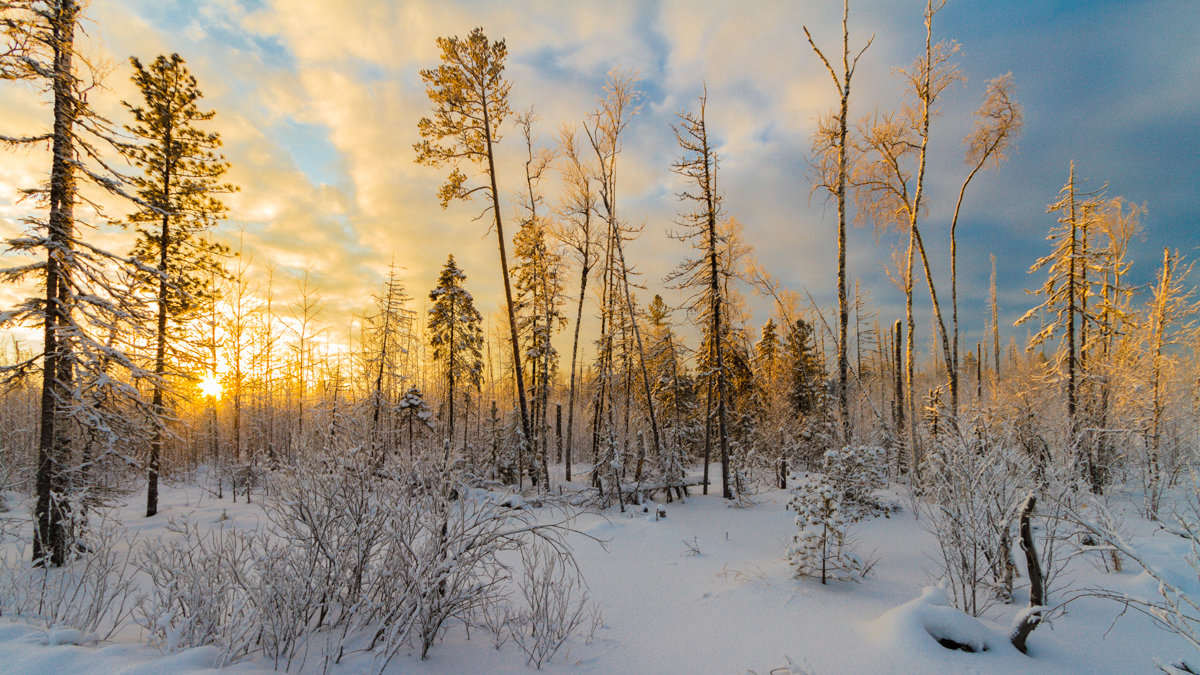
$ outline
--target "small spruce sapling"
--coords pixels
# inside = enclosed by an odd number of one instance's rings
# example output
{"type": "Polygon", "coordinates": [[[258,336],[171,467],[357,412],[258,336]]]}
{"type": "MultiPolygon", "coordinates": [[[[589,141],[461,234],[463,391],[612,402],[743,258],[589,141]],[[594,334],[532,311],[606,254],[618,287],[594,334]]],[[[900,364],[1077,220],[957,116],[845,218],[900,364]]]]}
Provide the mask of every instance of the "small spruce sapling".
{"type": "Polygon", "coordinates": [[[795,486],[789,507],[797,512],[795,522],[799,530],[793,537],[786,555],[799,576],[820,577],[823,584],[830,580],[848,580],[860,578],[866,573],[867,563],[850,549],[846,529],[847,524],[861,519],[878,508],[872,497],[874,492],[885,484],[884,468],[885,452],[882,448],[863,446],[848,446],[840,450],[831,449],[825,453],[822,474],[793,479],[795,486]]]}

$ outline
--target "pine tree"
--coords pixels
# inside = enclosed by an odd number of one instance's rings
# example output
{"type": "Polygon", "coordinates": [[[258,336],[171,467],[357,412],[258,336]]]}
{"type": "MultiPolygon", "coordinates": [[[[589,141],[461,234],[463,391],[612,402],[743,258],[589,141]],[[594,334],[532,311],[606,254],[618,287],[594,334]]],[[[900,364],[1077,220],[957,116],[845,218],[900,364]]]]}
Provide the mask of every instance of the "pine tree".
{"type": "Polygon", "coordinates": [[[789,380],[787,389],[789,402],[796,415],[805,416],[814,414],[822,403],[823,398],[825,375],[822,360],[817,351],[813,325],[802,319],[796,319],[789,329],[784,342],[784,367],[789,380]]]}
{"type": "Polygon", "coordinates": [[[433,304],[430,309],[428,326],[433,359],[441,363],[447,386],[446,442],[448,451],[454,437],[454,409],[456,384],[465,381],[470,386],[478,388],[482,378],[482,317],[475,307],[472,296],[464,287],[466,276],[450,254],[439,276],[438,286],[428,294],[433,304]]]}
{"type": "Polygon", "coordinates": [[[757,372],[756,378],[766,394],[766,398],[770,398],[770,393],[774,390],[779,372],[778,365],[780,358],[780,344],[774,319],[770,317],[763,327],[760,339],[755,345],[754,365],[757,372]]]}
{"type": "MultiPolygon", "coordinates": [[[[417,163],[438,167],[449,164],[454,168],[438,192],[443,209],[453,200],[469,200],[474,193],[482,191],[487,195],[496,231],[508,318],[512,363],[520,364],[519,339],[496,176],[494,146],[500,139],[498,131],[510,110],[508,100],[511,84],[502,76],[508,49],[504,41],[490,42],[481,28],[475,28],[465,40],[457,37],[437,38],[443,64],[434,69],[422,70],[420,74],[427,87],[427,94],[435,108],[433,117],[419,120],[418,129],[423,140],[415,145],[417,163]],[[468,178],[460,169],[463,162],[478,166],[488,181],[472,188],[467,185],[468,178]]],[[[522,368],[514,367],[513,372],[516,386],[522,433],[527,444],[532,437],[522,368]]]]}
{"type": "Polygon", "coordinates": [[[671,325],[670,309],[660,295],[656,294],[647,309],[647,319],[649,323],[647,356],[647,369],[651,380],[654,400],[663,421],[664,445],[659,459],[663,482],[669,485],[684,477],[685,445],[691,440],[691,424],[694,404],[691,379],[684,367],[682,354],[671,325]]]}
{"type": "MultiPolygon", "coordinates": [[[[164,394],[169,359],[182,356],[176,344],[181,338],[180,329],[198,308],[215,302],[212,289],[204,283],[210,274],[225,275],[221,257],[227,254],[227,248],[196,237],[225,215],[226,208],[216,195],[234,191],[233,186],[219,182],[229,166],[217,151],[221,144],[219,133],[199,129],[198,124],[212,120],[215,112],[199,110],[198,102],[202,94],[180,55],[160,56],[147,67],[135,57],[130,59],[134,72],[132,79],[144,99],[141,104],[124,103],[136,122],[125,128],[141,142],[120,145],[122,154],[144,174],[131,180],[143,206],[127,219],[139,230],[133,254],[142,263],[155,266],[157,274],[146,277],[146,282],[157,286],[155,297],[158,307],[154,363],[156,378],[152,404],[160,420],[168,417],[164,394]]],[[[147,518],[157,512],[159,466],[165,431],[159,427],[150,444],[147,518]]]]}

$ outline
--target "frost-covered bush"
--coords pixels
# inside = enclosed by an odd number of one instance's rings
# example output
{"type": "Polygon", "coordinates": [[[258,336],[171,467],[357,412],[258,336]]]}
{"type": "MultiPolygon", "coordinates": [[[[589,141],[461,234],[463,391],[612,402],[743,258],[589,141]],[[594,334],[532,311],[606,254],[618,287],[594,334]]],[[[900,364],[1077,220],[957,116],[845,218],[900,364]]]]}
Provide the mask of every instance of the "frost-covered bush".
{"type": "Polygon", "coordinates": [[[134,607],[133,578],[135,570],[130,561],[128,536],[106,512],[93,513],[88,527],[76,541],[65,564],[61,567],[37,566],[28,562],[29,554],[22,542],[11,547],[0,561],[0,615],[49,627],[72,628],[106,640],[128,619],[134,607]]]}
{"type": "Polygon", "coordinates": [[[921,471],[924,498],[919,507],[927,517],[923,521],[938,544],[938,576],[945,580],[954,606],[977,617],[995,602],[1010,603],[1015,573],[1013,530],[1021,503],[1033,486],[1033,468],[1030,460],[1001,434],[996,432],[985,418],[981,417],[963,425],[966,430],[956,428],[939,435],[923,461],[921,471]]]}
{"type": "Polygon", "coordinates": [[[468,624],[507,600],[503,586],[513,576],[501,553],[537,544],[553,550],[558,564],[573,567],[573,558],[561,535],[571,516],[547,524],[535,523],[530,512],[510,508],[489,493],[469,487],[458,471],[435,459],[380,467],[362,452],[302,463],[277,481],[265,507],[269,522],[262,533],[245,534],[227,526],[206,532],[191,524],[174,527],[174,538],[143,550],[138,563],[152,581],[153,592],[142,607],[141,622],[167,651],[204,644],[218,645],[227,661],[258,653],[284,667],[303,666],[315,646],[326,663],[337,663],[350,651],[370,653],[380,671],[402,650],[418,646],[423,657],[453,623],[468,624]]]}
{"type": "MultiPolygon", "coordinates": [[[[1154,582],[1146,588],[1154,588],[1154,594],[1142,592],[1117,592],[1101,588],[1086,589],[1085,593],[1114,601],[1149,616],[1157,627],[1180,636],[1192,648],[1200,653],[1200,594],[1196,589],[1196,579],[1200,579],[1200,478],[1194,472],[1189,481],[1183,485],[1182,493],[1169,517],[1164,517],[1161,525],[1166,531],[1184,541],[1187,548],[1183,555],[1177,558],[1156,557],[1134,545],[1126,535],[1119,515],[1113,513],[1102,498],[1093,498],[1085,504],[1074,505],[1067,510],[1070,519],[1087,533],[1094,542],[1093,548],[1102,548],[1129,560],[1154,582]]],[[[1200,662],[1192,660],[1179,662],[1171,666],[1159,663],[1159,669],[1169,673],[1200,673],[1200,662]]]]}
{"type": "Polygon", "coordinates": [[[167,530],[174,536],[169,540],[145,545],[137,555],[135,564],[146,574],[150,582],[150,594],[139,604],[136,620],[148,633],[153,644],[168,652],[204,645],[216,645],[222,650],[221,664],[240,658],[254,651],[258,630],[258,613],[253,602],[254,586],[251,581],[258,552],[254,537],[223,525],[209,531],[190,521],[170,521],[167,530]]]}
{"type": "Polygon", "coordinates": [[[521,548],[522,574],[516,579],[522,605],[511,617],[508,624],[515,641],[527,655],[528,663],[540,669],[543,663],[553,657],[571,635],[587,622],[590,608],[594,610],[582,577],[572,559],[547,546],[535,544],[521,548]]]}

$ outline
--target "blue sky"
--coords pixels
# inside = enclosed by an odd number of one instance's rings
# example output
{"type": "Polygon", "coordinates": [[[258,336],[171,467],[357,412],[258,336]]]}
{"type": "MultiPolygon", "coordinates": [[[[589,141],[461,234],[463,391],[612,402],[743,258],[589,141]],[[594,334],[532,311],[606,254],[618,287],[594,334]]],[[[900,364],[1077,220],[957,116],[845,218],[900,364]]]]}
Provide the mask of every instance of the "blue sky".
{"type": "MultiPolygon", "coordinates": [[[[435,38],[483,27],[492,39],[507,39],[513,110],[536,108],[541,141],[547,145],[562,124],[576,124],[591,111],[609,69],[637,69],[645,102],[629,132],[619,170],[624,218],[647,226],[631,257],[650,289],[660,289],[662,276],[688,253],[666,234],[678,209],[678,179],[668,170],[677,153],[670,125],[707,83],[710,132],[717,138],[726,211],[745,225],[745,239],[771,273],[829,308],[834,299],[835,209],[810,191],[809,139],[817,118],[835,104],[831,83],[805,42],[801,26],[808,26],[822,47],[836,51],[840,37],[840,7],[828,2],[674,2],[652,3],[469,2],[92,0],[91,47],[112,69],[97,103],[120,120],[119,100],[133,98],[127,59],[177,51],[188,61],[205,94],[241,192],[229,199],[232,220],[244,223],[255,276],[265,279],[268,260],[275,268],[276,292],[285,303],[305,267],[325,299],[327,321],[344,326],[378,287],[393,253],[412,296],[424,298],[447,254],[454,252],[484,313],[496,310],[502,298],[494,237],[477,221],[475,204],[440,208],[434,194],[444,172],[412,163],[417,120],[430,109],[417,70],[436,64],[435,38]]],[[[1044,212],[1065,180],[1070,160],[1089,184],[1147,207],[1145,234],[1133,247],[1135,282],[1150,282],[1164,245],[1195,257],[1200,216],[1200,2],[959,2],[949,3],[935,18],[934,39],[958,40],[966,81],[945,94],[932,132],[926,240],[936,261],[946,255],[949,215],[964,171],[961,142],[988,79],[1012,71],[1026,124],[1007,163],[979,177],[966,198],[960,229],[962,315],[968,341],[982,327],[991,253],[998,260],[1002,316],[1008,324],[1036,301],[1023,293],[1041,282],[1025,270],[1049,249],[1044,236],[1054,220],[1044,212]]],[[[857,118],[898,105],[903,89],[892,70],[909,65],[923,48],[922,2],[852,2],[850,24],[855,45],[875,35],[856,76],[851,116],[857,118]]],[[[881,271],[902,239],[860,227],[851,233],[849,273],[862,281],[882,322],[900,318],[902,300],[881,271]]],[[[0,154],[0,235],[16,230],[15,188],[34,180],[47,160],[37,152],[0,154]]],[[[33,92],[9,88],[0,100],[0,118],[22,130],[47,124],[33,92]]],[[[501,146],[500,183],[510,224],[521,177],[519,135],[510,125],[501,146]]],[[[770,304],[748,292],[755,327],[765,320],[770,304]]],[[[939,291],[948,286],[947,265],[934,266],[939,291]]],[[[556,179],[545,185],[553,203],[556,179]]]]}

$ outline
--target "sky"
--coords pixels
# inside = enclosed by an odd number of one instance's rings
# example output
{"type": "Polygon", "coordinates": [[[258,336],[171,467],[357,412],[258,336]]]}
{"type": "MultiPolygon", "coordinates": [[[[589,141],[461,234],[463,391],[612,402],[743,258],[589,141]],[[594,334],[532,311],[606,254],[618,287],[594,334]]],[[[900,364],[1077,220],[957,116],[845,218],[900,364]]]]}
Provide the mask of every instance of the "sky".
{"type": "MultiPolygon", "coordinates": [[[[419,310],[448,254],[454,254],[483,313],[496,312],[504,301],[494,234],[477,217],[482,203],[440,205],[435,194],[447,171],[414,164],[417,121],[431,110],[418,70],[438,64],[437,36],[465,35],[479,25],[492,40],[506,40],[512,110],[535,109],[537,143],[549,147],[562,125],[578,125],[593,109],[610,70],[636,70],[646,96],[628,132],[618,170],[621,214],[644,232],[628,254],[644,285],[678,304],[679,293],[664,289],[663,278],[690,251],[669,237],[682,206],[676,196],[683,184],[669,169],[679,154],[671,127],[707,86],[708,125],[720,159],[719,179],[727,215],[737,218],[758,261],[784,284],[828,308],[835,306],[836,207],[812,189],[809,141],[817,120],[837,103],[833,84],[803,37],[805,26],[828,54],[840,48],[840,2],[515,2],[248,0],[91,0],[85,46],[107,75],[91,102],[119,123],[127,116],[119,101],[136,101],[128,58],[179,52],[197,79],[232,168],[227,176],[241,191],[226,198],[230,211],[217,236],[242,241],[261,289],[272,266],[276,303],[293,301],[304,272],[325,303],[322,318],[339,332],[368,307],[393,258],[419,310]]],[[[1144,236],[1133,244],[1133,281],[1149,284],[1164,245],[1195,258],[1200,205],[1200,1],[1104,2],[951,0],[934,20],[934,40],[956,40],[965,80],[943,95],[931,133],[925,237],[940,295],[948,292],[948,226],[959,184],[966,172],[962,142],[988,80],[1011,71],[1026,123],[1007,162],[975,179],[960,217],[960,311],[968,345],[983,329],[992,254],[998,259],[999,302],[1005,335],[1025,335],[1010,324],[1038,301],[1025,293],[1043,280],[1026,270],[1050,249],[1045,237],[1055,218],[1046,214],[1073,162],[1087,185],[1147,207],[1144,236]]],[[[851,2],[850,37],[855,47],[874,37],[856,72],[850,112],[854,120],[897,107],[904,93],[895,69],[909,65],[924,50],[923,2],[851,2]]],[[[901,237],[858,226],[849,235],[848,273],[870,296],[872,310],[884,324],[903,316],[903,300],[883,271],[901,237]]],[[[0,149],[0,237],[20,232],[18,190],[46,175],[48,152],[0,149]]],[[[48,127],[49,110],[35,90],[4,83],[0,88],[0,133],[19,135],[48,127]]],[[[501,131],[498,176],[508,235],[515,231],[516,194],[523,186],[521,135],[511,123],[501,131]]],[[[746,289],[754,330],[767,318],[771,303],[746,289]]],[[[120,249],[128,235],[102,227],[96,238],[120,249]]],[[[0,286],[0,305],[9,306],[29,289],[0,286]]],[[[549,203],[557,199],[557,175],[544,182],[549,203]]],[[[918,306],[928,305],[927,291],[918,286],[918,306]]]]}

